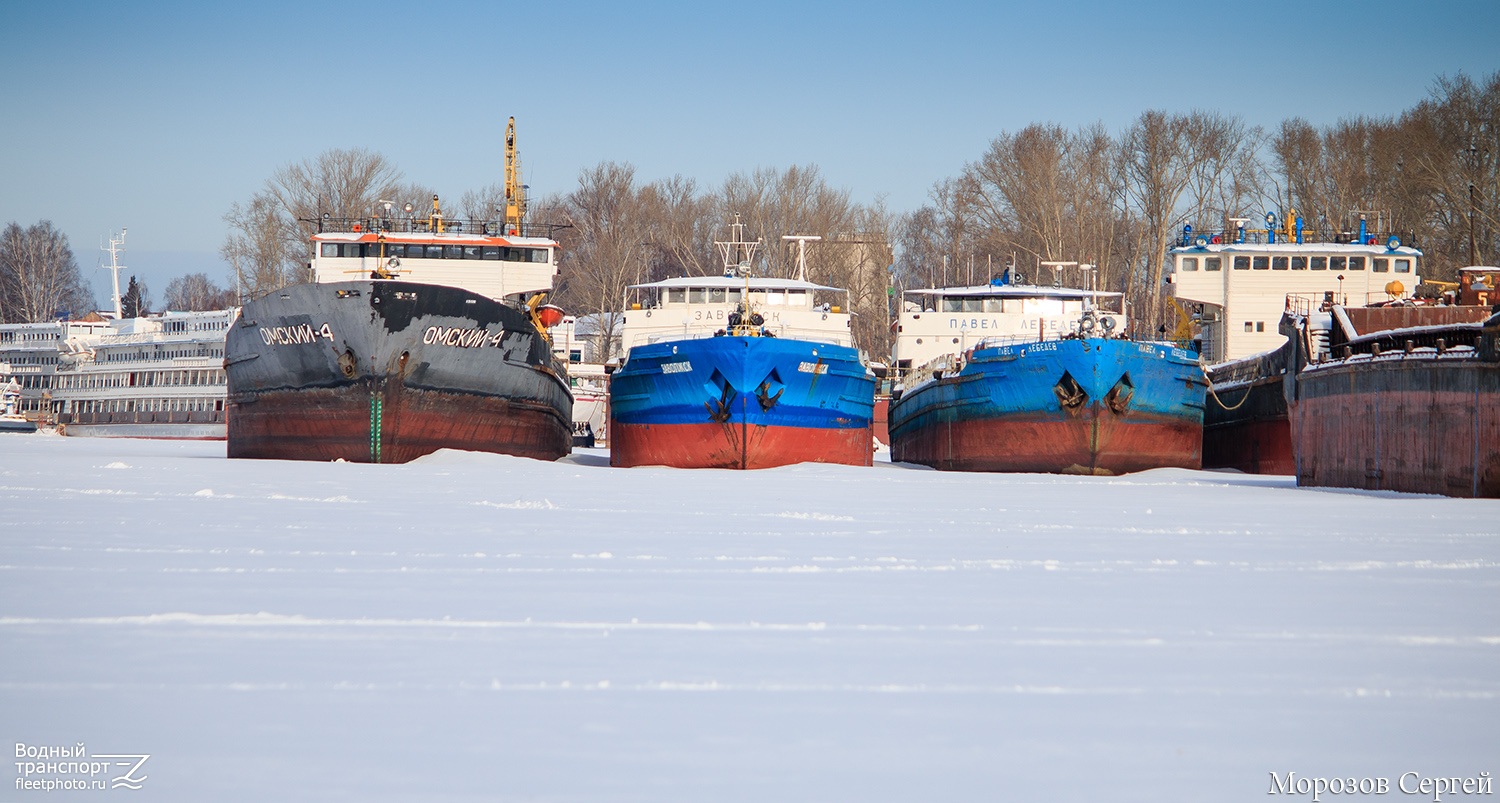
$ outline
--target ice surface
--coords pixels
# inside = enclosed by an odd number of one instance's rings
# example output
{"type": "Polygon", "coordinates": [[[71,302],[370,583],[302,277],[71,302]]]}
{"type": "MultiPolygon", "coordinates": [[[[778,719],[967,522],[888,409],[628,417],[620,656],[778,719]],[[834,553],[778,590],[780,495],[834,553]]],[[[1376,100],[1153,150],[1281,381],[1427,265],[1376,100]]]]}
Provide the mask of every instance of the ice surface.
{"type": "Polygon", "coordinates": [[[881,462],[870,468],[808,465],[753,472],[609,469],[604,450],[585,450],[557,463],[448,451],[402,466],[225,460],[221,444],[1,435],[0,453],[0,745],[86,745],[91,753],[150,754],[141,791],[43,792],[0,785],[0,801],[134,798],[141,801],[1156,801],[1265,799],[1271,772],[1312,777],[1474,776],[1500,773],[1500,502],[1296,488],[1290,479],[1167,469],[1119,478],[944,473],[881,462]]]}

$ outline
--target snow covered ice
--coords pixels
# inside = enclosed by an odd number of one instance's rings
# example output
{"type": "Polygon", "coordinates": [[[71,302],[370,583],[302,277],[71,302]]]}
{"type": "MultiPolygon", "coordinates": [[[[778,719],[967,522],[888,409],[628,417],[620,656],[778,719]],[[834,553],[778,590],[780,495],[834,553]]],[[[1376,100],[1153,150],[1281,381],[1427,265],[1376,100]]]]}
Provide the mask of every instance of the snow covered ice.
{"type": "Polygon", "coordinates": [[[752,472],[610,469],[604,450],[585,450],[557,463],[451,451],[399,466],[225,460],[224,445],[0,435],[0,744],[86,746],[90,754],[149,754],[141,790],[40,791],[4,783],[0,800],[283,801],[1128,801],[1265,799],[1278,776],[1390,779],[1392,798],[1400,775],[1473,778],[1500,770],[1500,501],[1296,488],[1291,479],[1164,469],[1120,478],[945,473],[879,462],[872,468],[808,465],[752,472]]]}

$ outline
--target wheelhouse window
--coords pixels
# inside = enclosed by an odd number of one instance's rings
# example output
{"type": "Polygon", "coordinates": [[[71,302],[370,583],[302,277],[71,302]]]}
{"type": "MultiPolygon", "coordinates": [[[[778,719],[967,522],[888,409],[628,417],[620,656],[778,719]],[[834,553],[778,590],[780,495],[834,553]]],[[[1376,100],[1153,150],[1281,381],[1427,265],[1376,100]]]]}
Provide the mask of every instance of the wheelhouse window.
{"type": "Polygon", "coordinates": [[[1324,256],[1312,256],[1310,264],[1310,269],[1316,271],[1328,270],[1328,258],[1324,256]]]}
{"type": "Polygon", "coordinates": [[[687,297],[687,290],[684,288],[671,288],[667,290],[667,303],[686,303],[687,297]]]}
{"type": "Polygon", "coordinates": [[[1408,273],[1412,271],[1412,260],[1405,258],[1399,258],[1395,260],[1395,272],[1400,273],[1408,273]]]}
{"type": "Polygon", "coordinates": [[[1293,256],[1290,261],[1290,270],[1306,270],[1308,266],[1308,261],[1306,256],[1293,256]]]}
{"type": "Polygon", "coordinates": [[[798,307],[808,307],[807,294],[805,290],[788,290],[787,306],[798,307]]]}
{"type": "Polygon", "coordinates": [[[1270,261],[1268,256],[1257,256],[1253,258],[1253,270],[1267,270],[1270,266],[1270,261]]]}
{"type": "Polygon", "coordinates": [[[1206,257],[1204,260],[1204,271],[1221,271],[1221,267],[1222,259],[1219,257],[1206,257]]]}
{"type": "Polygon", "coordinates": [[[706,289],[701,287],[688,288],[688,303],[697,304],[705,303],[707,296],[706,289]]]}
{"type": "Polygon", "coordinates": [[[338,257],[338,244],[325,242],[320,245],[320,256],[325,257],[338,257]]]}
{"type": "Polygon", "coordinates": [[[463,258],[468,259],[482,259],[482,247],[476,245],[474,246],[463,246],[463,258]]]}
{"type": "Polygon", "coordinates": [[[1342,271],[1346,269],[1346,257],[1340,256],[1329,257],[1329,270],[1336,271],[1342,271]]]}
{"type": "Polygon", "coordinates": [[[1351,256],[1349,259],[1349,269],[1352,271],[1363,271],[1365,268],[1365,257],[1361,256],[1351,256]]]}
{"type": "Polygon", "coordinates": [[[498,246],[482,246],[482,258],[486,260],[499,260],[501,257],[501,248],[498,246]]]}
{"type": "Polygon", "coordinates": [[[1289,264],[1289,258],[1285,256],[1272,257],[1271,264],[1271,268],[1274,270],[1288,270],[1289,264]]]}
{"type": "Polygon", "coordinates": [[[443,247],[440,245],[426,245],[424,251],[424,257],[427,258],[438,259],[443,257],[443,247]]]}
{"type": "Polygon", "coordinates": [[[1246,270],[1250,269],[1250,258],[1247,256],[1234,256],[1233,269],[1238,270],[1246,270]]]}
{"type": "Polygon", "coordinates": [[[1198,271],[1198,258],[1194,257],[1184,257],[1179,260],[1179,270],[1186,272],[1194,272],[1198,271]]]}
{"type": "Polygon", "coordinates": [[[445,245],[443,248],[443,254],[444,258],[463,258],[463,247],[459,245],[445,245]]]}
{"type": "Polygon", "coordinates": [[[726,292],[725,288],[708,288],[708,302],[721,304],[726,302],[726,292]]]}
{"type": "Polygon", "coordinates": [[[1372,272],[1380,272],[1382,273],[1389,272],[1389,258],[1375,257],[1371,259],[1372,265],[1372,272]]]}

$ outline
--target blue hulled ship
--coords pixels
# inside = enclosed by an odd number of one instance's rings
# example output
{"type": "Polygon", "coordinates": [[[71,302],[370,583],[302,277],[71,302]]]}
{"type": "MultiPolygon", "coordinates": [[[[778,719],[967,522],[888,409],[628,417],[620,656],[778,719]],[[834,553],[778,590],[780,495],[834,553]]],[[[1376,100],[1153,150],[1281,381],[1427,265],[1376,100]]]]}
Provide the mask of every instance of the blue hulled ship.
{"type": "Polygon", "coordinates": [[[801,462],[871,464],[874,378],[852,342],[850,313],[821,297],[843,297],[844,291],[796,279],[755,278],[748,275],[756,244],[742,241],[738,222],[733,242],[718,243],[725,257],[726,276],[688,277],[634,286],[647,300],[630,305],[622,331],[627,358],[610,380],[610,462],[616,466],[662,465],[687,468],[762,468],[801,462]]]}
{"type": "Polygon", "coordinates": [[[1134,341],[1124,337],[1124,315],[1099,309],[1098,300],[1119,295],[1055,286],[1013,285],[1000,280],[988,285],[914,291],[899,324],[897,363],[906,376],[889,410],[893,460],[958,470],[1116,474],[1165,466],[1196,468],[1201,466],[1203,405],[1206,384],[1195,353],[1168,343],[1134,341]],[[927,358],[914,368],[910,360],[927,358]]]}

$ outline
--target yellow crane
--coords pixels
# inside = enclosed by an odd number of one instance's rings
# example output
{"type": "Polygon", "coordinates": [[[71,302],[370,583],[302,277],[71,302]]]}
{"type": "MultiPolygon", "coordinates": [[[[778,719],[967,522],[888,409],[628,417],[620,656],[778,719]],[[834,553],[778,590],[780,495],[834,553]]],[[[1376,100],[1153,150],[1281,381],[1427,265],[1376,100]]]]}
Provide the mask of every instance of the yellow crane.
{"type": "Polygon", "coordinates": [[[520,179],[520,171],[516,148],[515,119],[510,116],[507,128],[505,150],[505,233],[510,234],[520,234],[522,221],[526,211],[525,188],[520,179]]]}

